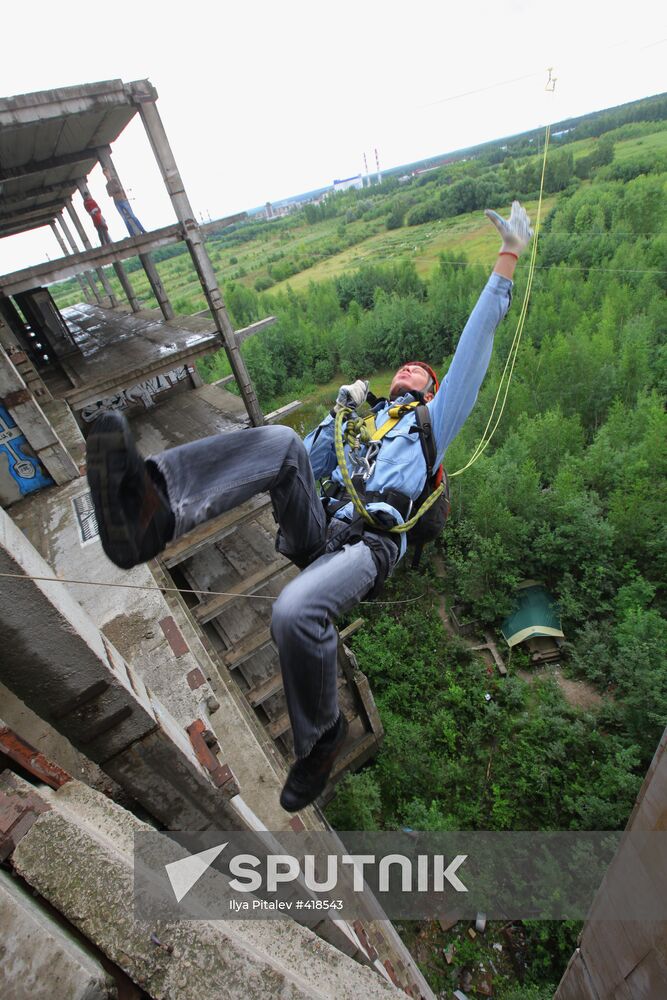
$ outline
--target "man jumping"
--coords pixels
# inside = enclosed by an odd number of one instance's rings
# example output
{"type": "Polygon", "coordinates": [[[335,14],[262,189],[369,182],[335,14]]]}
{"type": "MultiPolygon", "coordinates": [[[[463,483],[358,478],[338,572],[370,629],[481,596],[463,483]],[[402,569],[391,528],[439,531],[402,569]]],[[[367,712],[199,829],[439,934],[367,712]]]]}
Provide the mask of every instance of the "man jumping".
{"type": "MultiPolygon", "coordinates": [[[[255,427],[218,435],[173,448],[144,460],[135,446],[126,419],[114,411],[97,417],[87,441],[87,472],[104,552],[118,567],[129,568],[157,556],[170,540],[268,490],[279,526],[276,548],[304,570],[284,587],[273,607],[271,632],[278,651],[296,758],[279,799],[284,809],[295,812],[310,803],[324,790],[336,757],[345,742],[347,725],[337,701],[337,616],[353,607],[389,576],[406,549],[405,536],[372,530],[360,534],[349,527],[355,521],[352,502],[336,502],[328,517],[315,482],[330,477],[346,501],[335,449],[333,412],[303,442],[291,428],[279,425],[255,427]]],[[[431,368],[422,362],[405,363],[396,373],[390,386],[390,401],[376,406],[375,427],[390,419],[389,407],[418,400],[428,407],[436,449],[436,469],[472,409],[491,358],[494,332],[510,306],[514,266],[532,237],[529,217],[517,201],[508,220],[487,209],[486,213],[504,240],[493,271],[472,312],[440,388],[431,368]]],[[[365,489],[367,509],[386,524],[404,524],[425,484],[428,467],[417,434],[409,432],[415,422],[414,409],[381,438],[368,462],[365,489]]],[[[340,390],[336,406],[355,408],[365,401],[368,383],[360,380],[340,390]]]]}

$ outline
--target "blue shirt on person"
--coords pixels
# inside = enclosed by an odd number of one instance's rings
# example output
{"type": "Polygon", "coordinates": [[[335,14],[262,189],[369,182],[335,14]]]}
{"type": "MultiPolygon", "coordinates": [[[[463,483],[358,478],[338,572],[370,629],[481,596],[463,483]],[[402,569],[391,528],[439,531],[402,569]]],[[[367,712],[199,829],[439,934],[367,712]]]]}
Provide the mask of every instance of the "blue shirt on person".
{"type": "MultiPolygon", "coordinates": [[[[458,433],[474,406],[491,358],[494,332],[510,307],[512,281],[492,272],[464,328],[448,371],[434,398],[426,404],[429,410],[436,446],[436,467],[442,462],[447,449],[458,433]]],[[[415,500],[420,496],[426,480],[426,465],[418,434],[409,432],[416,419],[414,413],[409,413],[383,438],[371,474],[366,483],[367,492],[383,492],[395,490],[415,500]]],[[[304,440],[315,479],[331,478],[337,484],[343,484],[334,446],[334,418],[330,414],[304,440]]],[[[390,406],[412,401],[410,393],[376,408],[376,427],[380,427],[389,417],[390,406]]],[[[404,523],[400,513],[387,503],[375,501],[367,505],[369,510],[386,510],[399,523],[404,523]]],[[[336,512],[336,517],[349,519],[354,511],[351,503],[336,512]]],[[[405,533],[401,533],[399,559],[403,556],[407,543],[405,533]]],[[[346,445],[346,455],[349,461],[350,447],[346,445]]]]}

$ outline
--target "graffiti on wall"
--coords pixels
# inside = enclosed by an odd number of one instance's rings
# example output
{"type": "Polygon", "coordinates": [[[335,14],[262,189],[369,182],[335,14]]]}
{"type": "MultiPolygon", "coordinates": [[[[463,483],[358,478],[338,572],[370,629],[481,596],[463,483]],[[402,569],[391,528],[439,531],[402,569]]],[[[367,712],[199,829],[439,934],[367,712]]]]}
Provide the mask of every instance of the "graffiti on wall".
{"type": "Polygon", "coordinates": [[[143,382],[133,386],[109,397],[104,398],[83,408],[81,412],[81,417],[86,423],[94,420],[98,414],[112,410],[121,410],[140,403],[147,409],[154,405],[154,396],[171,388],[188,377],[189,370],[186,364],[165,374],[153,376],[143,382]]]}
{"type": "Polygon", "coordinates": [[[81,547],[99,538],[99,530],[95,512],[90,491],[88,490],[76,497],[72,498],[72,502],[77,524],[81,547]]]}
{"type": "Polygon", "coordinates": [[[10,502],[35,491],[54,484],[53,480],[44,469],[21,431],[5,407],[0,406],[0,500],[10,502]]]}

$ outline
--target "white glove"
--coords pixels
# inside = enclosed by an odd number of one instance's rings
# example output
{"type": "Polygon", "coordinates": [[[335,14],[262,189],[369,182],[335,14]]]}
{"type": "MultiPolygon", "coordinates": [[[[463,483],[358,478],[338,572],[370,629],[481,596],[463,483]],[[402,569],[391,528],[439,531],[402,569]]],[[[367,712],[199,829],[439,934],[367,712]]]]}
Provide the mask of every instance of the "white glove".
{"type": "Polygon", "coordinates": [[[485,214],[498,230],[503,240],[501,252],[510,252],[520,256],[528,245],[533,234],[533,230],[530,225],[530,219],[525,210],[518,201],[513,201],[509,220],[504,219],[495,211],[486,209],[485,214]]]}
{"type": "Polygon", "coordinates": [[[346,408],[355,409],[365,401],[368,392],[369,380],[358,379],[354,383],[341,386],[339,390],[334,408],[334,413],[338,413],[341,409],[346,408]]]}

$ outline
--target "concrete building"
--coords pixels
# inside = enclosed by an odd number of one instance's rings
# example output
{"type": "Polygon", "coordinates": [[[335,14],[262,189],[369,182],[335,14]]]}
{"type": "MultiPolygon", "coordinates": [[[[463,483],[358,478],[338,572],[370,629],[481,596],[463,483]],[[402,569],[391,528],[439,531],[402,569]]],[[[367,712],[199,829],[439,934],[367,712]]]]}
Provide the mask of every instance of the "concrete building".
{"type": "Polygon", "coordinates": [[[362,189],[364,185],[362,175],[359,174],[352,177],[334,180],[333,185],[333,192],[336,193],[352,189],[362,189]]]}
{"type": "MultiPolygon", "coordinates": [[[[145,454],[213,433],[276,420],[281,413],[263,415],[240,352],[240,343],[272,322],[271,316],[243,330],[233,330],[205,246],[205,227],[198,226],[158,113],[156,91],[148,81],[115,81],[0,99],[0,238],[49,226],[63,253],[58,259],[0,276],[0,577],[2,584],[0,687],[0,859],[7,861],[16,879],[0,881],[0,924],[4,949],[0,983],[2,997],[296,997],[433,996],[390,922],[323,919],[312,929],[291,921],[262,925],[170,927],[171,952],[155,928],[137,924],[131,913],[131,832],[147,824],[167,830],[237,829],[277,833],[328,828],[318,805],[290,817],[277,802],[293,752],[277,656],[268,629],[271,601],[296,570],[275,552],[271,503],[264,495],[174,541],[160,559],[124,574],[102,554],[85,476],[84,430],[101,409],[124,409],[145,454]],[[72,200],[98,162],[119,182],[112,145],[134,116],[140,117],[174,208],[173,225],[92,248],[72,200]],[[185,243],[209,307],[199,315],[176,318],[152,253],[178,241],[185,243]],[[200,381],[194,361],[224,347],[240,394],[200,381]],[[143,309],[123,264],[138,257],[159,307],[143,309]],[[81,303],[60,311],[47,286],[72,275],[81,283],[81,303]]],[[[382,740],[382,728],[367,681],[340,636],[339,689],[350,735],[325,798],[342,774],[371,758],[382,740]]]]}

